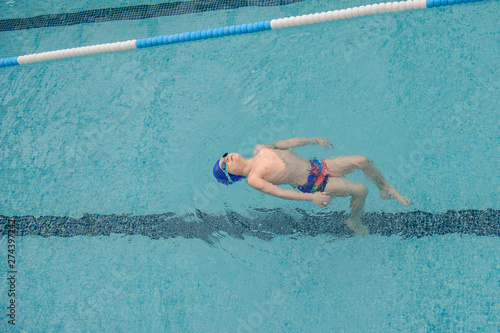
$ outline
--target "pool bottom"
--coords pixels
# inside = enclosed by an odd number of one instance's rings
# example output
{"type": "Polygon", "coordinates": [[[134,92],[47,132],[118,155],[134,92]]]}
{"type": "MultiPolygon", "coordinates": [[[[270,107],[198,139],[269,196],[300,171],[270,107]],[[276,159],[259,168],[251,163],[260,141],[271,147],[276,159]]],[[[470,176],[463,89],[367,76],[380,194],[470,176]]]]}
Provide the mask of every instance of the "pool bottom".
{"type": "MultiPolygon", "coordinates": [[[[162,214],[144,215],[121,214],[117,215],[84,214],[80,219],[66,216],[16,216],[12,217],[0,216],[1,235],[6,235],[10,224],[15,223],[16,236],[38,235],[43,237],[54,236],[64,237],[85,236],[108,236],[112,234],[141,235],[154,239],[178,237],[191,238],[198,238],[213,244],[223,234],[242,239],[244,235],[253,236],[267,241],[279,235],[308,235],[315,236],[325,234],[337,237],[353,236],[352,232],[344,223],[347,218],[346,212],[332,212],[313,215],[303,210],[287,210],[275,209],[269,210],[255,209],[248,212],[250,217],[241,215],[233,211],[229,211],[224,215],[215,215],[197,211],[195,215],[179,216],[172,212],[162,214]]],[[[365,213],[362,222],[369,227],[370,234],[385,235],[399,235],[403,237],[420,237],[430,235],[439,235],[455,233],[485,236],[500,236],[500,210],[489,209],[485,210],[464,210],[433,214],[428,212],[417,211],[404,213],[365,213]]]]}
{"type": "MultiPolygon", "coordinates": [[[[154,240],[144,236],[50,237],[27,236],[18,238],[17,320],[16,327],[21,331],[35,331],[90,332],[94,331],[149,332],[392,332],[438,331],[443,332],[495,332],[499,329],[500,291],[498,283],[500,260],[497,254],[500,238],[453,234],[410,238],[374,235],[336,239],[323,235],[293,239],[278,234],[272,241],[264,241],[255,237],[233,238],[224,236],[215,246],[198,239],[175,238],[154,240]]],[[[8,329],[5,317],[0,324],[0,330],[8,329]]],[[[0,293],[5,296],[7,284],[1,284],[0,293]]],[[[6,237],[1,237],[0,246],[6,248],[6,237]]]]}

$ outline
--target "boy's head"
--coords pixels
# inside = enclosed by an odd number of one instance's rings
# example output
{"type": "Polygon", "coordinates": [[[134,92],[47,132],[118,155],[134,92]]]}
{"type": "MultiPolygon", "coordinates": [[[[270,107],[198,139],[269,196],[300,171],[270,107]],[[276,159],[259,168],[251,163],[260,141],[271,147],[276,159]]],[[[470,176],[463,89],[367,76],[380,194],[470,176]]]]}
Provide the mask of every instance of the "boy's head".
{"type": "Polygon", "coordinates": [[[234,163],[234,157],[241,157],[241,155],[235,154],[231,154],[225,153],[220,159],[216,161],[213,170],[213,174],[217,181],[225,185],[229,185],[242,179],[246,178],[246,177],[229,173],[230,164],[234,163]]]}

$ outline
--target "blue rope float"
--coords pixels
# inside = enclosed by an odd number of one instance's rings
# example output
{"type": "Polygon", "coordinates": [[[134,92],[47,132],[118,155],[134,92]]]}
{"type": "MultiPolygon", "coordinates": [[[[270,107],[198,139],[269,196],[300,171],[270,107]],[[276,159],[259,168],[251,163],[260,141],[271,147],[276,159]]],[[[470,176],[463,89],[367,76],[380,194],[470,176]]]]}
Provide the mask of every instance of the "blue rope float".
{"type": "Polygon", "coordinates": [[[74,48],[26,55],[15,57],[0,59],[0,68],[52,60],[109,52],[113,52],[134,49],[139,49],[161,45],[166,45],[199,40],[251,33],[326,22],[335,20],[358,17],[377,14],[421,9],[479,1],[484,0],[410,0],[406,1],[379,3],[371,5],[357,7],[299,16],[282,18],[246,24],[228,26],[219,28],[188,32],[164,36],[160,36],[127,41],[74,48]]]}
{"type": "Polygon", "coordinates": [[[204,39],[221,37],[233,35],[242,34],[271,30],[270,20],[234,26],[227,26],[223,28],[209,29],[200,31],[183,33],[171,35],[140,39],[135,41],[136,48],[143,48],[161,45],[165,45],[177,43],[204,39]]]}

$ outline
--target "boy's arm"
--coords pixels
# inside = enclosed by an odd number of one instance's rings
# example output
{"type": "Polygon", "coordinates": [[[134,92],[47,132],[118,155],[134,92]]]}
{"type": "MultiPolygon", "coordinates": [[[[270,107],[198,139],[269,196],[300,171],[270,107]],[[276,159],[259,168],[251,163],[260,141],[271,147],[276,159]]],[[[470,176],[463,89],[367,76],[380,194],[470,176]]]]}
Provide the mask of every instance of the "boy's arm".
{"type": "Polygon", "coordinates": [[[274,148],[279,149],[286,149],[313,144],[319,145],[324,147],[327,148],[333,148],[333,146],[329,140],[327,139],[318,138],[318,137],[313,138],[297,137],[299,138],[294,138],[286,140],[278,141],[274,146],[274,148]]]}
{"type": "Polygon", "coordinates": [[[288,190],[284,189],[265,180],[259,177],[254,176],[248,178],[247,181],[250,186],[263,192],[284,199],[295,200],[310,201],[316,204],[321,207],[326,206],[332,198],[323,192],[317,192],[313,194],[309,193],[303,193],[292,190],[288,190]]]}
{"type": "Polygon", "coordinates": [[[280,187],[271,183],[270,183],[263,179],[258,177],[251,177],[246,180],[250,186],[263,192],[271,195],[285,199],[294,200],[310,201],[311,197],[309,193],[303,193],[292,190],[287,190],[280,187]]]}

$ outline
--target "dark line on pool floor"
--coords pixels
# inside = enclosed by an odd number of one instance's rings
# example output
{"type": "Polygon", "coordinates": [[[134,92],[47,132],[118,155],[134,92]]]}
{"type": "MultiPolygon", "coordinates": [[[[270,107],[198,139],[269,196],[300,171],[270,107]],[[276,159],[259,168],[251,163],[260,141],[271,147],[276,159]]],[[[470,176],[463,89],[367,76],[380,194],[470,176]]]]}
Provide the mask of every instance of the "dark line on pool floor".
{"type": "MultiPolygon", "coordinates": [[[[304,235],[313,236],[326,234],[338,237],[348,237],[354,235],[344,223],[347,217],[346,212],[332,212],[313,215],[303,210],[255,209],[251,211],[252,218],[245,217],[231,210],[224,215],[213,215],[198,211],[192,216],[179,216],[174,213],[147,215],[136,215],[128,214],[114,215],[85,214],[80,219],[66,216],[17,216],[11,217],[0,215],[1,236],[7,235],[10,221],[15,221],[16,236],[34,235],[43,237],[56,236],[62,237],[85,236],[108,236],[113,233],[128,235],[143,235],[153,239],[183,237],[201,239],[212,244],[225,233],[232,237],[242,239],[245,235],[270,240],[279,235],[287,235],[292,237],[304,235]]],[[[403,213],[366,213],[363,218],[363,222],[370,230],[370,234],[387,235],[397,235],[407,238],[456,233],[483,236],[500,236],[500,210],[489,209],[485,210],[464,210],[433,214],[428,212],[418,211],[403,213]]]]}
{"type": "Polygon", "coordinates": [[[234,9],[242,7],[258,7],[281,6],[303,1],[304,0],[192,0],[190,1],[183,1],[171,2],[149,5],[141,5],[111,8],[107,8],[87,10],[74,13],[49,14],[26,18],[17,18],[0,20],[0,31],[12,31],[45,27],[50,27],[67,26],[88,23],[97,23],[120,20],[137,20],[165,16],[170,16],[211,11],[234,9]]]}

